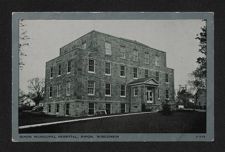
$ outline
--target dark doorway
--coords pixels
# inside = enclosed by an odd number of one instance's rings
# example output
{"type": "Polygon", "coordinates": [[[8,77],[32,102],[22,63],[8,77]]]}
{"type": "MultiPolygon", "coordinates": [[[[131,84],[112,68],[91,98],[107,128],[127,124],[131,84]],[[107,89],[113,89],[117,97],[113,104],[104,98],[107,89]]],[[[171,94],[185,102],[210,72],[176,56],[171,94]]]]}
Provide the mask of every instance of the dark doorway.
{"type": "Polygon", "coordinates": [[[68,102],[66,105],[66,115],[69,115],[69,110],[70,104],[68,102]]]}
{"type": "Polygon", "coordinates": [[[94,113],[94,103],[89,103],[89,115],[93,115],[94,113]]]}
{"type": "Polygon", "coordinates": [[[106,112],[107,114],[111,114],[111,104],[106,104],[106,112]]]}
{"type": "Polygon", "coordinates": [[[125,113],[126,111],[126,105],[125,104],[121,104],[121,113],[125,113]]]}
{"type": "Polygon", "coordinates": [[[145,112],[146,110],[146,105],[144,104],[142,104],[142,112],[145,112]]]}

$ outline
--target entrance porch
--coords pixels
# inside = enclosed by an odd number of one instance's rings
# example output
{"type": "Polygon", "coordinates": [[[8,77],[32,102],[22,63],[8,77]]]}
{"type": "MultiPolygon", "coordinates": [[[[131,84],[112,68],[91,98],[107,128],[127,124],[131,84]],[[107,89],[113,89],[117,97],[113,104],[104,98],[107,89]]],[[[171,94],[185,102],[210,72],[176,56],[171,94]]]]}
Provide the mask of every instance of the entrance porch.
{"type": "Polygon", "coordinates": [[[143,78],[132,81],[128,84],[129,94],[130,108],[130,112],[134,112],[149,111],[153,111],[158,109],[161,104],[159,103],[158,94],[158,82],[152,78],[143,78]]]}

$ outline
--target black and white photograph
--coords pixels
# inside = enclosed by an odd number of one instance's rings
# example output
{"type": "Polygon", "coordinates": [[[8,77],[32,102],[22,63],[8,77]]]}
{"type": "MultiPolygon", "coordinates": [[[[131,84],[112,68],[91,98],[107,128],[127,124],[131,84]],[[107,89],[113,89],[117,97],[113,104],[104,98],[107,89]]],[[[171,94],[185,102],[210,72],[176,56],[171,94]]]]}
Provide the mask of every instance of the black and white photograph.
{"type": "Polygon", "coordinates": [[[149,141],[214,141],[214,118],[213,107],[214,101],[213,84],[213,13],[207,13],[73,13],[18,13],[13,13],[13,42],[12,54],[14,71],[13,72],[12,137],[12,141],[149,141]]]}

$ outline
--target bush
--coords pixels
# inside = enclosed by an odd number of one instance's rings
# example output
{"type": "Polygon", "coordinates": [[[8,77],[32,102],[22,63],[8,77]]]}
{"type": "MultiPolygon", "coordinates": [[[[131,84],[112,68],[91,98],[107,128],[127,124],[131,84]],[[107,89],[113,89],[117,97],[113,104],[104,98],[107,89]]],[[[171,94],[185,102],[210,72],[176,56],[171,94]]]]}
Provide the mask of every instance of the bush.
{"type": "Polygon", "coordinates": [[[162,105],[162,114],[165,115],[171,115],[172,114],[172,110],[170,105],[166,103],[162,105]]]}
{"type": "Polygon", "coordinates": [[[35,107],[33,106],[28,106],[24,105],[20,107],[19,108],[19,112],[27,111],[28,110],[33,110],[31,109],[35,107]]]}

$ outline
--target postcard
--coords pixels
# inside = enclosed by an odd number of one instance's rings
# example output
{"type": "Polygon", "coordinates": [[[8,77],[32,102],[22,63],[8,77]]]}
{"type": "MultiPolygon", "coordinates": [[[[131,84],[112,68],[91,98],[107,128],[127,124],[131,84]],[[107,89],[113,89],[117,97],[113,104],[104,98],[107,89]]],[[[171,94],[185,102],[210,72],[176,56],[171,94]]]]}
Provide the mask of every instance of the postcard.
{"type": "Polygon", "coordinates": [[[214,15],[210,12],[13,12],[12,17],[12,136],[12,141],[17,142],[123,142],[178,141],[214,141],[214,15]]]}

